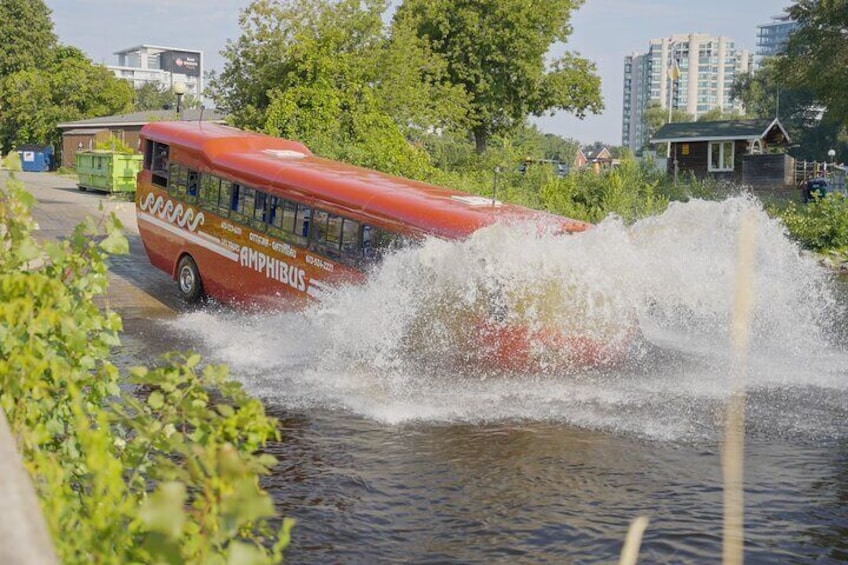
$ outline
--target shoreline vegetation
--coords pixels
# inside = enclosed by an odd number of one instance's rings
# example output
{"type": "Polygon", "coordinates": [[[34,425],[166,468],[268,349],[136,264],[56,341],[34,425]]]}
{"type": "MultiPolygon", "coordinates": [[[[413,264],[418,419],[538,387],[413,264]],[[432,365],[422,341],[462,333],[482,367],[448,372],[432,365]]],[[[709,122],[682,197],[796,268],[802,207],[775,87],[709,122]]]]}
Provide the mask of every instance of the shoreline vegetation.
{"type": "MultiPolygon", "coordinates": [[[[35,225],[30,211],[35,200],[12,171],[0,184],[0,237],[6,251],[0,261],[0,403],[11,433],[1,437],[15,445],[34,488],[59,563],[280,563],[294,522],[280,517],[261,481],[278,462],[263,449],[283,433],[276,419],[266,415],[263,405],[229,377],[226,367],[202,364],[199,355],[170,353],[153,367],[118,368],[111,360],[122,339],[123,321],[117,313],[97,305],[108,284],[108,257],[128,253],[128,243],[116,215],[87,219],[66,237],[42,242],[33,236],[35,225]]],[[[16,498],[3,501],[16,516],[34,512],[16,498]]],[[[32,563],[20,553],[21,563],[32,563]]]]}

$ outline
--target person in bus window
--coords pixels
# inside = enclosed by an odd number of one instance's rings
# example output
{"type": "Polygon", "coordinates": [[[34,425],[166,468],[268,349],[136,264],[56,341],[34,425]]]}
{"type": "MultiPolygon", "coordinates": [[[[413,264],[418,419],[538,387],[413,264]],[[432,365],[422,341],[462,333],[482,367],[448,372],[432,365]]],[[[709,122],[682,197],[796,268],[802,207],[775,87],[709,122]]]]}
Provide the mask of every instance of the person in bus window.
{"type": "Polygon", "coordinates": [[[373,230],[372,226],[367,225],[363,225],[362,232],[362,253],[364,260],[369,261],[374,260],[374,249],[372,243],[373,230]]]}
{"type": "Polygon", "coordinates": [[[187,188],[186,192],[188,196],[196,198],[198,193],[199,178],[199,174],[195,171],[189,170],[188,173],[187,188]]]}

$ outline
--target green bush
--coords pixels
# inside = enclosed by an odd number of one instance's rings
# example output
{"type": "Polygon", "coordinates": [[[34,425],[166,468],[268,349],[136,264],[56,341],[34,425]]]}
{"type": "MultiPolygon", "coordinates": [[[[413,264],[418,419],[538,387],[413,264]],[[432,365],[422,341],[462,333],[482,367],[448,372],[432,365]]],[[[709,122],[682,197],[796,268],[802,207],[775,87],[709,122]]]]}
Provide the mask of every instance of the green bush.
{"type": "Polygon", "coordinates": [[[201,368],[198,356],[169,357],[159,369],[135,368],[124,378],[109,360],[113,349],[120,344],[121,320],[117,314],[94,306],[107,287],[107,256],[127,251],[127,242],[114,215],[97,224],[89,218],[67,240],[42,243],[32,238],[31,197],[14,179],[0,193],[0,237],[5,252],[0,255],[0,401],[36,489],[61,563],[267,563],[281,561],[292,523],[286,520],[273,529],[274,509],[270,496],[259,487],[258,476],[268,473],[276,461],[258,451],[278,434],[276,421],[266,416],[260,401],[251,398],[218,367],[201,368]]]}
{"type": "Polygon", "coordinates": [[[20,156],[16,151],[10,151],[3,159],[3,168],[15,172],[19,172],[22,170],[22,166],[20,156]]]}
{"type": "Polygon", "coordinates": [[[810,203],[802,205],[792,202],[787,203],[782,206],[773,206],[769,209],[771,214],[781,219],[792,237],[798,241],[805,248],[819,252],[834,250],[848,250],[848,200],[842,194],[831,193],[822,198],[815,197],[810,203]]]}
{"type": "Polygon", "coordinates": [[[112,135],[110,135],[109,139],[95,142],[95,149],[100,150],[112,151],[117,153],[130,154],[136,153],[136,150],[128,145],[125,141],[112,135]]]}

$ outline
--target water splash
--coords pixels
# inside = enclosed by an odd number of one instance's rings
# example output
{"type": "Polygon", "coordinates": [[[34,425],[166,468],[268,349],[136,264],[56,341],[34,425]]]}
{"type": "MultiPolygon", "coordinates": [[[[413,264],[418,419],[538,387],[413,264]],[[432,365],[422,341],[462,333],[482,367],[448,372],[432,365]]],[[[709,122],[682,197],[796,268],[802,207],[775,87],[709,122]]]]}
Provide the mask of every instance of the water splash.
{"type": "Polygon", "coordinates": [[[584,234],[569,236],[547,234],[526,226],[493,226],[461,242],[431,240],[387,258],[363,286],[339,288],[305,312],[267,315],[207,311],[184,315],[172,324],[199,342],[201,349],[215,360],[228,363],[251,391],[269,401],[290,407],[342,409],[389,423],[416,421],[479,421],[521,419],[561,421],[580,426],[671,440],[709,438],[718,434],[721,407],[727,393],[731,362],[729,331],[738,226],[748,210],[757,214],[759,229],[750,369],[752,428],[779,434],[845,434],[840,423],[848,413],[848,354],[832,344],[832,326],[840,316],[835,286],[830,274],[788,240],[781,225],[768,217],[753,198],[737,197],[722,202],[694,201],[672,204],[665,214],[627,226],[612,217],[584,234]],[[547,362],[530,370],[493,371],[480,368],[468,322],[480,310],[534,327],[556,327],[559,335],[586,335],[612,341],[639,332],[618,364],[587,367],[551,355],[551,343],[535,343],[534,356],[547,362]],[[805,415],[817,410],[815,422],[805,415]]]}

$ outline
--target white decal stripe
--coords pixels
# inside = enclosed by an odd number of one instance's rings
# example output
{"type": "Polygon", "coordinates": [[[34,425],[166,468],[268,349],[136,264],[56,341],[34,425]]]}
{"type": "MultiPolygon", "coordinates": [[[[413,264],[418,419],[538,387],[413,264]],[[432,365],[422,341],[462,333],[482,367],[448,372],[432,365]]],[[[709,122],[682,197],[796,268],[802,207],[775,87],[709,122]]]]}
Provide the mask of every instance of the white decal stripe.
{"type": "Polygon", "coordinates": [[[214,243],[219,244],[221,243],[221,239],[208,233],[202,231],[198,231],[197,234],[201,237],[209,241],[214,243]]]}
{"type": "Polygon", "coordinates": [[[316,279],[309,279],[309,285],[307,289],[307,294],[313,298],[319,299],[333,290],[333,285],[326,283],[316,279]]]}
{"type": "Polygon", "coordinates": [[[199,246],[212,251],[235,262],[239,262],[239,254],[233,251],[188,231],[180,228],[149,214],[140,212],[137,215],[139,221],[145,221],[180,237],[199,246]]]}
{"type": "Polygon", "coordinates": [[[310,287],[317,287],[319,290],[326,291],[330,290],[332,287],[328,284],[316,279],[310,279],[310,287]]]}

